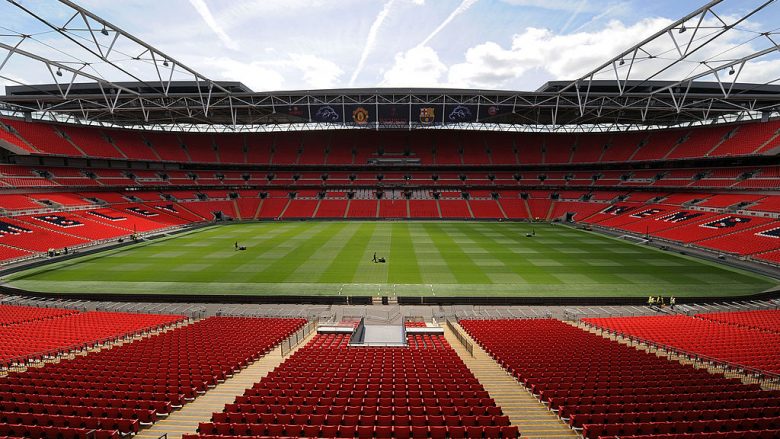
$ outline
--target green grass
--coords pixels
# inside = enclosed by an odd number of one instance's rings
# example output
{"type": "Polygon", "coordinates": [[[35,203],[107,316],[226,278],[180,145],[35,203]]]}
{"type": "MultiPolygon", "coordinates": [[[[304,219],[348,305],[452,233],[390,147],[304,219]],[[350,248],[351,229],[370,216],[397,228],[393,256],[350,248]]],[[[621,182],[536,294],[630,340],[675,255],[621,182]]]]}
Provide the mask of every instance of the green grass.
{"type": "Polygon", "coordinates": [[[510,223],[424,222],[283,222],[226,225],[104,252],[41,267],[8,276],[10,286],[29,290],[68,293],[155,293],[257,295],[302,294],[326,295],[551,296],[646,296],[652,294],[684,296],[730,296],[756,293],[778,285],[776,280],[732,268],[562,226],[510,223]],[[371,261],[374,252],[387,258],[387,264],[376,264],[371,261]],[[248,251],[234,251],[234,241],[247,246],[248,251]],[[531,238],[524,236],[533,229],[537,235],[531,238]]]}

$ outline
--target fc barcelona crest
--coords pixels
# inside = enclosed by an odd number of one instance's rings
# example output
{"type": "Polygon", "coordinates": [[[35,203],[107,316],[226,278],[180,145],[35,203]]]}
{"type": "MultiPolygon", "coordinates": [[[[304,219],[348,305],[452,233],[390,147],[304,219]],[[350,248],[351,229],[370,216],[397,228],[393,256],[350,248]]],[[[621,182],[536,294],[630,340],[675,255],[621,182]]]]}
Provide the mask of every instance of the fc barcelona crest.
{"type": "Polygon", "coordinates": [[[422,124],[429,124],[434,122],[435,118],[435,107],[425,107],[420,109],[420,114],[419,119],[422,124]]]}
{"type": "Polygon", "coordinates": [[[352,117],[354,122],[359,125],[365,125],[368,123],[369,115],[368,111],[364,107],[359,107],[352,112],[352,117]]]}

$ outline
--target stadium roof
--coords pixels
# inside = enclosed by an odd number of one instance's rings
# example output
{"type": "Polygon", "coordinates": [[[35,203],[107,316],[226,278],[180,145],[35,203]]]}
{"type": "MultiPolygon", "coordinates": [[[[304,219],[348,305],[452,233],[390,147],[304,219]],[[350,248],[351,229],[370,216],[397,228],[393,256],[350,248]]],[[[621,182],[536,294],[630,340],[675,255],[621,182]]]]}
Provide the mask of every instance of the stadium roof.
{"type": "Polygon", "coordinates": [[[169,84],[167,93],[162,94],[142,83],[117,83],[120,92],[110,94],[98,84],[73,84],[64,100],[57,84],[8,87],[4,103],[26,113],[46,109],[77,119],[122,126],[150,125],[275,126],[307,125],[311,128],[336,126],[366,128],[408,129],[443,126],[455,126],[473,129],[492,124],[529,127],[583,125],[652,125],[669,126],[709,121],[750,110],[770,112],[780,107],[780,85],[733,84],[729,97],[724,97],[718,83],[693,83],[685,89],[671,82],[650,82],[630,81],[625,84],[631,91],[622,93],[613,81],[592,81],[561,91],[568,86],[568,82],[551,82],[534,92],[442,89],[340,89],[311,91],[253,92],[239,83],[218,82],[219,86],[231,92],[215,92],[207,83],[177,82],[169,84]]]}
{"type": "Polygon", "coordinates": [[[42,6],[7,0],[9,4],[35,19],[63,41],[57,52],[79,52],[67,62],[59,61],[48,42],[43,49],[33,43],[36,37],[21,32],[0,36],[0,78],[18,86],[6,86],[6,96],[0,96],[0,110],[7,114],[64,121],[132,127],[195,130],[272,130],[337,128],[386,128],[405,129],[451,127],[475,129],[549,130],[592,129],[602,130],[687,125],[773,117],[780,113],[780,72],[770,71],[770,79],[757,84],[739,82],[752,70],[766,68],[766,61],[776,61],[780,50],[780,30],[755,30],[748,26],[750,18],[768,8],[777,7],[776,0],[745,0],[742,14],[723,15],[717,8],[724,0],[713,0],[573,81],[550,82],[535,91],[513,91],[442,89],[342,89],[307,91],[254,92],[239,82],[215,81],[102,18],[68,0],[42,6]],[[12,62],[47,72],[53,81],[48,84],[27,84],[2,72],[12,62]],[[714,53],[705,49],[728,33],[745,33],[737,48],[714,53]]]}

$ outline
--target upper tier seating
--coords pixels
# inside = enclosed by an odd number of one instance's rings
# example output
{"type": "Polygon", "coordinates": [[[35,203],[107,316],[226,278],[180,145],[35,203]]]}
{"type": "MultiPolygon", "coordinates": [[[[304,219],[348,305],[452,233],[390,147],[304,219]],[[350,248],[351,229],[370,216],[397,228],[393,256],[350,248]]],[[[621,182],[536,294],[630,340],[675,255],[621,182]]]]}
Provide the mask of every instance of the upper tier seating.
{"type": "Polygon", "coordinates": [[[231,404],[227,404],[223,412],[213,414],[211,422],[200,423],[198,436],[187,436],[191,439],[216,435],[233,436],[352,437],[441,438],[450,437],[518,437],[517,427],[509,426],[509,420],[442,336],[408,335],[409,348],[381,348],[347,347],[349,334],[319,334],[231,404]]]}
{"type": "MultiPolygon", "coordinates": [[[[149,143],[155,151],[161,160],[183,163],[191,162],[190,158],[181,146],[181,142],[175,134],[151,132],[146,132],[141,134],[149,143]]],[[[141,149],[145,151],[145,144],[136,144],[141,149]]]]}
{"type": "Polygon", "coordinates": [[[141,133],[136,131],[129,131],[111,130],[106,132],[107,137],[115,146],[119,150],[129,159],[154,161],[165,160],[157,151],[156,147],[150,147],[145,143],[141,133]]]}
{"type": "Polygon", "coordinates": [[[215,145],[214,140],[210,134],[180,134],[179,137],[191,161],[197,163],[218,163],[219,161],[217,157],[217,148],[215,145]]]}
{"type": "Polygon", "coordinates": [[[244,139],[244,136],[240,134],[228,134],[226,135],[216,137],[215,140],[218,146],[218,152],[220,163],[239,164],[246,163],[244,139]]]}
{"type": "Polygon", "coordinates": [[[183,316],[161,315],[144,315],[109,312],[86,312],[62,316],[54,319],[40,320],[0,327],[0,339],[4,341],[0,347],[0,364],[6,364],[12,361],[17,362],[48,355],[74,350],[154,329],[183,320],[183,316]]]}
{"type": "Polygon", "coordinates": [[[717,146],[721,144],[729,133],[734,129],[731,125],[720,127],[712,127],[706,130],[692,130],[686,139],[669,153],[665,158],[670,159],[689,158],[704,157],[717,146]]]}
{"type": "Polygon", "coordinates": [[[3,119],[0,119],[0,141],[6,142],[7,144],[11,145],[11,149],[16,148],[21,151],[32,152],[39,152],[35,147],[27,143],[20,138],[11,131],[12,129],[7,125],[3,119]]]}
{"type": "MultiPolygon", "coordinates": [[[[138,433],[140,422],[148,423],[193,399],[265,354],[305,323],[304,319],[272,319],[213,317],[192,324],[109,349],[39,368],[31,368],[23,373],[11,373],[0,381],[0,423],[7,424],[23,437],[39,425],[50,423],[64,429],[61,434],[76,434],[85,438],[77,428],[84,424],[88,429],[106,430],[99,438],[138,433]]],[[[147,317],[135,313],[134,317],[142,319],[147,317]]],[[[59,437],[55,434],[46,437],[59,437]]]]}
{"type": "Polygon", "coordinates": [[[624,334],[672,347],[688,352],[752,368],[776,373],[780,372],[780,335],[686,316],[648,316],[644,317],[624,317],[583,319],[588,323],[624,334]]]}
{"type": "Polygon", "coordinates": [[[16,119],[2,119],[1,122],[13,128],[19,137],[24,140],[29,144],[35,145],[35,148],[48,154],[57,155],[80,157],[84,155],[71,143],[67,139],[63,137],[62,133],[57,129],[58,125],[43,123],[36,123],[26,122],[16,119]]]}
{"type": "Polygon", "coordinates": [[[78,145],[79,149],[86,155],[92,157],[122,159],[127,158],[112,144],[108,140],[101,132],[92,128],[73,126],[61,126],[62,129],[74,144],[78,145]]]}
{"type": "Polygon", "coordinates": [[[660,357],[579,329],[557,320],[541,319],[537,320],[461,320],[460,324],[491,356],[574,428],[582,428],[583,437],[589,439],[602,437],[714,431],[753,431],[756,425],[773,430],[780,420],[780,391],[762,391],[758,384],[747,385],[735,378],[728,378],[660,357]]]}
{"type": "Polygon", "coordinates": [[[773,153],[779,122],[734,124],[719,126],[643,133],[589,134],[548,134],[483,132],[479,133],[450,131],[399,133],[378,133],[371,131],[344,133],[314,133],[308,132],[236,134],[176,134],[123,130],[104,130],[38,122],[26,122],[16,119],[0,119],[2,123],[11,127],[24,141],[0,127],[0,138],[28,152],[80,157],[85,156],[140,160],[209,163],[238,163],[292,165],[352,164],[361,165],[382,158],[415,158],[425,165],[477,165],[558,164],[640,161],[763,154],[773,153]]]}
{"type": "Polygon", "coordinates": [[[647,137],[647,133],[624,133],[623,135],[617,136],[613,136],[608,144],[606,145],[600,158],[600,162],[624,162],[631,161],[637,153],[639,146],[647,137]]]}
{"type": "Polygon", "coordinates": [[[762,147],[771,145],[770,140],[775,138],[780,128],[780,123],[775,121],[767,123],[741,125],[734,135],[725,140],[713,150],[708,153],[709,157],[722,156],[731,156],[760,153],[762,147]]]}

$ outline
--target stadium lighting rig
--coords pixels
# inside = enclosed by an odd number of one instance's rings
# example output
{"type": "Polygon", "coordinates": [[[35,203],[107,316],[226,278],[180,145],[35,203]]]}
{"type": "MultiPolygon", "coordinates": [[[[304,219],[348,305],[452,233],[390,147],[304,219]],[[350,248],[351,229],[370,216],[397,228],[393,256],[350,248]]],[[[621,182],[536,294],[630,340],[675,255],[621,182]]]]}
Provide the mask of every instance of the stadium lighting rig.
{"type": "Polygon", "coordinates": [[[17,0],[0,0],[0,8],[6,17],[16,14],[35,25],[30,29],[13,29],[0,25],[0,80],[6,83],[5,96],[0,96],[0,109],[4,114],[85,124],[194,131],[271,131],[333,128],[457,129],[524,131],[604,131],[692,125],[775,117],[780,112],[780,29],[756,30],[761,15],[778,8],[778,0],[712,0],[573,81],[552,81],[534,91],[503,91],[436,89],[344,89],[309,91],[254,92],[238,82],[216,81],[70,0],[28,3],[17,0]],[[738,2],[741,14],[724,13],[724,5],[738,2]]]}
{"type": "MultiPolygon", "coordinates": [[[[746,7],[744,14],[736,16],[719,12],[717,8],[724,0],[714,0],[683,17],[565,86],[560,88],[559,92],[576,91],[581,114],[593,105],[590,85],[597,81],[611,81],[621,97],[637,92],[646,93],[648,106],[660,97],[671,99],[677,111],[684,111],[690,89],[698,82],[711,82],[718,85],[720,97],[724,103],[735,94],[746,94],[780,82],[780,32],[776,29],[772,31],[757,31],[748,25],[750,19],[771,7],[777,7],[777,0],[765,0],[741,3],[746,7]],[[739,77],[748,70],[761,68],[751,63],[760,60],[768,59],[779,62],[774,72],[768,72],[761,83],[738,84],[739,77]],[[733,41],[732,46],[713,53],[710,48],[724,41],[733,41]],[[647,87],[654,81],[667,82],[661,87],[647,87]],[[733,77],[726,81],[725,76],[733,77]]],[[[763,107],[758,101],[752,107],[743,107],[744,111],[777,111],[772,105],[763,107]]]]}

